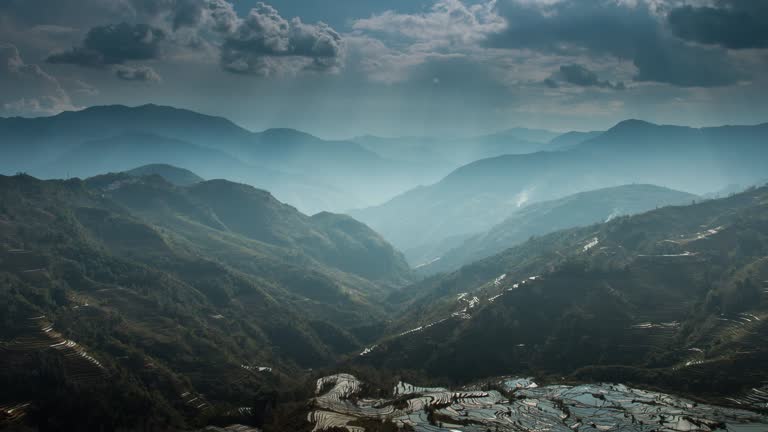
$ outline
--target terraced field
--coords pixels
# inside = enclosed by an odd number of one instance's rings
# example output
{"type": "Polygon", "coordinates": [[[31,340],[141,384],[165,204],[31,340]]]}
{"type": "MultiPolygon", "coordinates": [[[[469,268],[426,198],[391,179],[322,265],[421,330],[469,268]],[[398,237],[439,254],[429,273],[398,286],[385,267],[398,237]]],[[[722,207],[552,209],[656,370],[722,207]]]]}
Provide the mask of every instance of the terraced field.
{"type": "Polygon", "coordinates": [[[204,432],[261,432],[260,429],[249,426],[236,424],[234,425],[230,425],[225,427],[221,427],[209,426],[202,430],[204,432]]]}
{"type": "Polygon", "coordinates": [[[50,349],[60,353],[63,359],[63,363],[69,377],[76,382],[84,385],[95,384],[107,377],[108,373],[100,361],[89,354],[86,349],[74,341],[67,339],[62,335],[54,330],[53,324],[48,321],[44,315],[29,318],[22,328],[22,334],[9,341],[0,342],[0,358],[11,363],[23,362],[26,354],[37,351],[50,349]]]}
{"type": "MultiPolygon", "coordinates": [[[[363,432],[365,428],[357,425],[365,421],[390,421],[401,429],[422,432],[468,432],[505,431],[530,432],[534,431],[571,432],[575,431],[656,432],[768,431],[768,417],[751,411],[703,404],[666,394],[627,387],[621,384],[554,385],[540,387],[530,378],[500,378],[454,390],[419,387],[400,382],[393,390],[392,399],[361,399],[357,397],[363,383],[350,374],[339,374],[318,379],[316,389],[317,396],[312,400],[313,408],[306,419],[314,426],[314,431],[333,430],[346,430],[350,432],[363,432]]],[[[738,404],[756,407],[768,399],[768,392],[764,389],[756,389],[738,404]]]]}
{"type": "Polygon", "coordinates": [[[0,428],[4,428],[17,423],[23,420],[27,413],[27,411],[31,404],[27,401],[22,403],[0,404],[0,428]]]}

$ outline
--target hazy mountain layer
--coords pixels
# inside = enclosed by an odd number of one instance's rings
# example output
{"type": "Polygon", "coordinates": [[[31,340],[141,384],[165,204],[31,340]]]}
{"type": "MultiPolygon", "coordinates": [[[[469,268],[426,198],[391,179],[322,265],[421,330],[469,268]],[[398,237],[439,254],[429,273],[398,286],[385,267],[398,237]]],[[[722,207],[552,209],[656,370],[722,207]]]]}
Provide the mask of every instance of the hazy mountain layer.
{"type": "Polygon", "coordinates": [[[650,183],[698,194],[719,190],[730,184],[751,184],[765,176],[764,166],[768,165],[768,148],[764,144],[768,138],[768,125],[693,129],[674,126],[660,126],[638,121],[625,121],[610,130],[567,151],[543,152],[521,155],[509,155],[477,161],[459,168],[434,185],[416,188],[396,197],[383,205],[350,212],[354,216],[368,224],[401,249],[406,250],[452,237],[486,231],[528,203],[547,200],[589,190],[633,183],[650,183]]]}
{"type": "Polygon", "coordinates": [[[187,110],[155,105],[132,107],[115,105],[91,107],[78,112],[65,112],[53,117],[0,119],[1,156],[0,171],[9,174],[22,171],[44,178],[85,177],[106,172],[123,171],[140,165],[158,163],[170,164],[191,170],[207,178],[221,178],[248,183],[271,191],[281,198],[311,213],[323,210],[343,210],[379,202],[418,184],[435,181],[447,171],[428,164],[414,164],[387,160],[354,142],[325,140],[291,129],[271,129],[261,132],[248,131],[223,118],[204,115],[187,110]]]}
{"type": "Polygon", "coordinates": [[[579,193],[556,200],[532,204],[524,207],[502,222],[484,233],[473,236],[449,250],[437,255],[422,257],[423,262],[431,263],[420,268],[422,272],[433,273],[440,271],[454,270],[461,266],[495,254],[523,242],[532,236],[537,236],[562,229],[608,221],[619,216],[633,214],[669,205],[689,204],[697,199],[696,195],[651,185],[627,185],[579,193]]]}
{"type": "Polygon", "coordinates": [[[579,132],[574,131],[572,132],[568,132],[558,136],[549,141],[547,150],[565,150],[587,141],[596,137],[603,133],[603,131],[579,132]]]}
{"type": "Polygon", "coordinates": [[[444,174],[457,167],[480,159],[508,154],[524,154],[547,149],[549,141],[561,134],[544,130],[520,128],[515,128],[492,134],[474,137],[458,138],[412,137],[401,137],[387,138],[371,136],[365,136],[353,138],[355,142],[387,158],[415,163],[436,169],[444,170],[444,174]]]}

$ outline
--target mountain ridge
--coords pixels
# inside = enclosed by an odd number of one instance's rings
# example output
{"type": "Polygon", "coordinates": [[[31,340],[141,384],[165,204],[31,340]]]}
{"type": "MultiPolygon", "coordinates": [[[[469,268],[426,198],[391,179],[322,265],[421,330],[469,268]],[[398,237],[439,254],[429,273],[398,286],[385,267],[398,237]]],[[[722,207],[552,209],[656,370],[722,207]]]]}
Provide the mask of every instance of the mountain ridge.
{"type": "Polygon", "coordinates": [[[764,165],[768,163],[768,149],[763,145],[768,136],[768,129],[765,125],[695,129],[630,122],[614,130],[605,132],[562,151],[544,151],[519,155],[504,155],[475,161],[455,169],[437,183],[407,191],[380,205],[351,211],[352,215],[371,226],[404,251],[453,236],[485,231],[527,203],[553,199],[584,191],[633,183],[651,183],[700,195],[734,184],[750,185],[764,178],[764,165]],[[636,123],[643,125],[640,133],[629,133],[636,123]]]}
{"type": "MultiPolygon", "coordinates": [[[[122,105],[96,106],[79,111],[70,111],[47,117],[0,119],[0,136],[4,137],[0,152],[0,173],[28,172],[39,177],[56,178],[67,173],[53,170],[56,161],[85,143],[101,140],[106,144],[109,140],[126,135],[145,134],[183,142],[203,148],[225,153],[235,160],[232,165],[242,167],[233,174],[223,166],[204,173],[204,158],[198,158],[196,166],[187,166],[209,178],[221,177],[245,182],[277,191],[282,199],[290,201],[308,211],[343,210],[379,196],[390,196],[418,182],[425,175],[415,167],[387,160],[351,141],[323,140],[303,132],[290,129],[269,129],[263,132],[249,131],[222,117],[211,116],[180,108],[149,104],[136,107],[122,105]],[[381,183],[372,179],[395,173],[398,182],[381,183]],[[280,176],[283,181],[277,182],[268,175],[260,175],[259,171],[269,171],[280,176]]],[[[162,163],[181,164],[173,159],[148,160],[143,163],[162,163]]],[[[70,171],[70,175],[84,177],[97,174],[94,170],[82,173],[70,171]]],[[[113,165],[101,167],[100,172],[127,169],[113,165]]],[[[80,164],[88,166],[87,159],[80,158],[80,164]]],[[[92,162],[100,163],[95,154],[92,162]]]]}
{"type": "Polygon", "coordinates": [[[368,367],[415,368],[427,375],[465,382],[493,370],[550,377],[559,382],[565,376],[588,381],[612,380],[678,389],[722,399],[723,392],[734,394],[749,391],[766,378],[760,366],[768,356],[764,346],[768,308],[765,280],[768,275],[766,224],[768,220],[768,185],[720,199],[702,201],[692,205],[671,206],[586,227],[569,229],[541,236],[447,274],[434,276],[393,294],[389,301],[405,311],[375,348],[351,361],[368,367]],[[483,364],[482,371],[472,365],[483,364]]]}
{"type": "Polygon", "coordinates": [[[311,218],[276,200],[269,192],[219,179],[180,187],[155,174],[146,176],[112,173],[87,179],[39,180],[27,175],[0,176],[0,349],[0,399],[27,406],[32,424],[56,424],[68,430],[86,429],[107,419],[130,429],[151,423],[160,429],[184,430],[209,421],[211,415],[243,422],[242,406],[259,415],[264,394],[304,383],[308,368],[329,367],[344,353],[354,352],[380,335],[387,312],[376,304],[411,276],[403,258],[373,231],[348,217],[324,213],[311,218]],[[123,416],[135,403],[148,408],[123,416]],[[375,264],[368,268],[359,266],[360,259],[375,264]]]}
{"type": "Polygon", "coordinates": [[[193,172],[189,170],[168,164],[148,164],[126,171],[127,174],[140,177],[154,174],[159,175],[171,183],[177,186],[188,186],[192,184],[204,181],[204,179],[193,172]]]}
{"type": "Polygon", "coordinates": [[[687,204],[700,198],[699,196],[654,185],[643,185],[637,184],[605,188],[570,195],[556,200],[539,202],[527,205],[487,231],[470,237],[457,246],[441,255],[436,261],[434,256],[429,259],[432,263],[419,269],[423,273],[432,273],[440,271],[453,270],[459,267],[495,254],[526,240],[531,237],[543,235],[558,230],[579,226],[584,226],[606,221],[616,217],[640,213],[669,205],[687,204]]]}

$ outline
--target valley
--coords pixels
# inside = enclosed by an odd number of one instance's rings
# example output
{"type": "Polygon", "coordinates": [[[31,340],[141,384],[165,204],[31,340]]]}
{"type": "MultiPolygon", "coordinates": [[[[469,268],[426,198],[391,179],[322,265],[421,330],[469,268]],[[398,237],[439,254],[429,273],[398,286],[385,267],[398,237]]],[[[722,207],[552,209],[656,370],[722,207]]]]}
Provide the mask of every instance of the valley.
{"type": "MultiPolygon", "coordinates": [[[[0,343],[0,428],[147,430],[304,431],[574,431],[758,431],[768,427],[768,377],[763,366],[768,359],[768,188],[759,185],[722,196],[705,192],[726,189],[730,182],[758,183],[762,173],[752,168],[697,188],[686,188],[695,172],[682,170],[661,182],[681,189],[636,182],[640,161],[559,188],[556,183],[593,163],[606,164],[619,154],[596,154],[599,142],[636,128],[667,136],[667,127],[629,122],[606,132],[562,137],[522,129],[542,151],[481,159],[462,167],[431,186],[418,187],[380,206],[342,214],[325,211],[308,214],[234,174],[223,180],[213,165],[229,166],[231,173],[252,171],[254,161],[245,142],[278,143],[306,155],[281,161],[276,154],[261,175],[279,182],[282,175],[320,187],[301,166],[314,158],[305,145],[326,145],[314,138],[281,129],[254,136],[221,122],[224,132],[243,136],[215,150],[179,126],[152,123],[152,115],[192,115],[160,107],[114,108],[91,111],[88,115],[135,115],[154,135],[108,129],[62,153],[60,163],[90,176],[43,180],[23,173],[0,177],[0,296],[3,322],[0,343]],[[381,234],[354,217],[393,224],[381,234]],[[530,186],[545,165],[547,189],[530,186]],[[514,166],[523,167],[516,181],[506,173],[514,166]],[[432,214],[429,222],[414,216],[432,214]]],[[[512,131],[471,144],[499,152],[512,131]]],[[[748,134],[735,142],[752,152],[738,158],[763,158],[748,134]]],[[[387,141],[367,139],[364,154],[387,141]]],[[[405,165],[425,162],[411,154],[405,165]]]]}
{"type": "Polygon", "coordinates": [[[768,432],[768,0],[0,0],[0,432],[768,432]]]}

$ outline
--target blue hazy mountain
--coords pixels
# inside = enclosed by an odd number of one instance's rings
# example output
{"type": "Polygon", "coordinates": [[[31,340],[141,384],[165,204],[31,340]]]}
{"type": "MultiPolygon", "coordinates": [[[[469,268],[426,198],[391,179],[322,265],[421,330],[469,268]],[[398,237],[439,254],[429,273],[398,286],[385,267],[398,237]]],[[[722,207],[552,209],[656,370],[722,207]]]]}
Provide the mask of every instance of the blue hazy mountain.
{"type": "Polygon", "coordinates": [[[0,171],[7,174],[23,171],[44,178],[71,176],[83,177],[106,171],[119,171],[142,164],[161,163],[176,165],[199,173],[207,178],[222,178],[249,183],[272,191],[285,200],[309,212],[324,210],[340,210],[381,201],[415,185],[440,178],[423,166],[388,160],[354,142],[337,140],[326,140],[292,129],[269,129],[262,132],[251,132],[223,118],[206,115],[187,110],[149,104],[136,107],[118,105],[90,107],[81,111],[66,112],[50,117],[0,119],[0,133],[2,137],[0,171]]]}
{"type": "Polygon", "coordinates": [[[571,132],[567,132],[554,138],[549,141],[547,149],[550,150],[563,150],[568,149],[598,136],[604,132],[602,131],[595,131],[585,132],[573,131],[571,132]]]}
{"type": "Polygon", "coordinates": [[[559,136],[559,133],[540,129],[514,128],[490,134],[463,138],[451,137],[390,137],[362,136],[351,139],[372,151],[391,159],[404,161],[438,167],[447,173],[460,166],[475,160],[509,154],[522,154],[545,150],[549,141],[559,136]]]}
{"type": "Polygon", "coordinates": [[[396,197],[384,204],[351,212],[356,217],[366,222],[404,251],[452,237],[486,231],[529,203],[553,199],[588,190],[634,183],[650,183],[696,194],[703,194],[721,189],[730,184],[752,184],[765,177],[765,168],[768,164],[768,124],[752,126],[728,126],[698,129],[686,127],[657,125],[635,120],[628,120],[565,151],[541,152],[517,155],[507,155],[476,161],[458,168],[434,185],[415,188],[396,197]]]}
{"type": "Polygon", "coordinates": [[[609,221],[617,217],[639,213],[670,205],[688,204],[700,198],[696,195],[657,186],[637,184],[606,188],[574,194],[563,198],[527,205],[487,231],[471,236],[449,250],[433,251],[436,255],[419,257],[420,262],[433,262],[419,269],[424,272],[431,273],[454,270],[462,266],[498,253],[527,240],[532,236],[539,236],[563,229],[609,221]]]}

